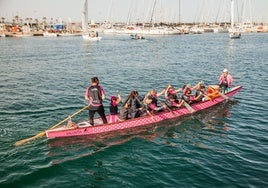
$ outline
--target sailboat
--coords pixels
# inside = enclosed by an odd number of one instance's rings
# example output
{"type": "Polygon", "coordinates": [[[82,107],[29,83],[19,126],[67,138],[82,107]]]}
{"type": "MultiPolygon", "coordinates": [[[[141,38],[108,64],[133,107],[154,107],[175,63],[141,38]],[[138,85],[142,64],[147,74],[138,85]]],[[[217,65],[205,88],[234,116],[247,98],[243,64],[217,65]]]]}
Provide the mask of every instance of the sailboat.
{"type": "Polygon", "coordinates": [[[229,31],[229,35],[231,39],[233,39],[240,38],[241,36],[241,32],[234,27],[234,0],[231,0],[231,27],[229,31]]]}
{"type": "Polygon", "coordinates": [[[90,41],[97,41],[101,40],[102,37],[100,37],[99,38],[98,33],[97,31],[93,31],[89,32],[88,27],[88,0],[85,0],[83,12],[82,21],[82,25],[83,33],[82,35],[83,39],[90,41]]]}

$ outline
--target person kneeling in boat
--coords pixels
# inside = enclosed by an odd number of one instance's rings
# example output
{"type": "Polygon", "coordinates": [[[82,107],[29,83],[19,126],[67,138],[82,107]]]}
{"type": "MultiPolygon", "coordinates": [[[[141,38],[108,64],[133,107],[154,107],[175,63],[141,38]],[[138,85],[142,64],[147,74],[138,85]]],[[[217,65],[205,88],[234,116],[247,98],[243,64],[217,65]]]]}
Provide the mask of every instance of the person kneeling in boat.
{"type": "Polygon", "coordinates": [[[170,85],[169,85],[166,90],[165,92],[165,96],[166,102],[167,107],[172,108],[179,108],[183,105],[183,101],[182,103],[181,100],[178,99],[177,94],[178,92],[182,91],[182,88],[180,88],[176,90],[170,85]]]}
{"type": "Polygon", "coordinates": [[[182,89],[183,89],[182,99],[181,97],[181,99],[185,102],[189,104],[191,104],[194,99],[194,96],[190,94],[192,94],[192,89],[193,89],[189,84],[185,84],[182,89]]]}
{"type": "Polygon", "coordinates": [[[149,96],[152,100],[151,104],[150,104],[152,109],[157,112],[159,112],[163,111],[166,107],[166,105],[161,103],[158,98],[160,96],[163,94],[164,94],[166,89],[164,89],[159,93],[155,90],[157,89],[155,89],[151,90],[151,91],[146,94],[148,95],[146,95],[144,100],[148,98],[149,96]],[[159,101],[161,105],[158,104],[159,101]]]}
{"type": "Polygon", "coordinates": [[[109,106],[110,110],[110,114],[112,115],[114,115],[118,114],[118,105],[121,101],[122,100],[121,98],[121,94],[120,96],[119,92],[117,96],[111,96],[110,103],[110,108],[109,106]]]}
{"type": "Polygon", "coordinates": [[[195,96],[192,101],[194,103],[199,102],[203,101],[201,102],[208,100],[208,97],[206,96],[206,92],[205,88],[204,83],[205,82],[201,81],[197,84],[198,85],[194,87],[196,88],[195,96]]]}
{"type": "Polygon", "coordinates": [[[153,98],[152,96],[148,96],[143,100],[143,104],[141,108],[140,109],[140,115],[143,116],[149,115],[150,116],[154,119],[154,112],[157,112],[155,108],[155,105],[153,103],[153,98]]]}
{"type": "Polygon", "coordinates": [[[135,118],[140,117],[140,110],[142,106],[142,102],[141,102],[143,99],[143,97],[139,96],[139,95],[138,91],[134,90],[133,92],[132,90],[132,98],[130,99],[131,101],[131,106],[129,112],[130,117],[131,119],[135,118]]]}
{"type": "Polygon", "coordinates": [[[228,92],[230,89],[231,85],[233,81],[233,79],[231,75],[229,73],[227,69],[224,69],[222,73],[219,78],[219,85],[221,89],[221,92],[224,93],[228,92]]]}
{"type": "Polygon", "coordinates": [[[121,98],[121,94],[120,96],[119,92],[117,96],[111,96],[110,103],[110,114],[108,122],[111,123],[115,122],[117,121],[117,117],[119,113],[118,110],[118,105],[121,101],[122,100],[121,98]]]}
{"type": "Polygon", "coordinates": [[[127,120],[127,119],[131,118],[131,114],[133,111],[135,107],[136,106],[132,106],[136,104],[134,104],[134,100],[137,94],[137,91],[131,91],[131,92],[128,96],[127,98],[122,105],[119,111],[119,113],[118,120],[121,121],[127,120]]]}

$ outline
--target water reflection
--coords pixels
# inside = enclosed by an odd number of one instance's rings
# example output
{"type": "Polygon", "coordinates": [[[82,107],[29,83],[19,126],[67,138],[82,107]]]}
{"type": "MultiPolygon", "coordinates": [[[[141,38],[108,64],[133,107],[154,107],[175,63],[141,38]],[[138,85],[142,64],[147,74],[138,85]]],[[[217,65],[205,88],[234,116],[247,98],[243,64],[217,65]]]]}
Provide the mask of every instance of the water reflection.
{"type": "Polygon", "coordinates": [[[227,118],[231,116],[230,109],[232,105],[236,105],[239,101],[232,100],[204,111],[194,115],[186,120],[182,122],[180,126],[175,125],[165,130],[161,137],[157,140],[161,143],[172,147],[177,150],[187,153],[191,153],[190,148],[209,149],[215,152],[228,153],[225,149],[222,149],[221,146],[214,143],[219,143],[226,142],[228,139],[227,133],[230,129],[227,118]]]}
{"type": "MultiPolygon", "coordinates": [[[[236,100],[232,100],[227,103],[217,106],[212,110],[208,110],[210,111],[206,112],[210,114],[206,116],[201,116],[201,118],[199,118],[200,121],[204,123],[205,127],[202,129],[220,129],[229,130],[229,125],[226,121],[225,118],[229,117],[231,116],[230,107],[233,105],[235,105],[239,102],[236,100]]],[[[202,114],[204,114],[203,112],[202,114]]]]}

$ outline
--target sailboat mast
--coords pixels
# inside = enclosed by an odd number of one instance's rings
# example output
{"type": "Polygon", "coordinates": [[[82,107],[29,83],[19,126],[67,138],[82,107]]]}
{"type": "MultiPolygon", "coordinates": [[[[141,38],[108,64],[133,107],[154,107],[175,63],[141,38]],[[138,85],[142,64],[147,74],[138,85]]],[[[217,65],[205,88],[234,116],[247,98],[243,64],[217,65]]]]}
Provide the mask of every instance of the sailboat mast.
{"type": "Polygon", "coordinates": [[[88,0],[85,0],[83,10],[82,24],[83,32],[85,34],[89,33],[88,32],[88,0]]]}
{"type": "Polygon", "coordinates": [[[110,5],[106,19],[107,24],[109,21],[112,22],[111,19],[111,14],[113,6],[113,0],[109,1],[111,2],[110,5]]]}
{"type": "Polygon", "coordinates": [[[231,27],[233,30],[234,24],[234,0],[231,0],[231,27]]]}
{"type": "Polygon", "coordinates": [[[150,25],[153,26],[153,18],[156,4],[156,0],[154,0],[154,5],[153,6],[152,13],[150,21],[150,25]]]}
{"type": "Polygon", "coordinates": [[[181,12],[181,0],[179,0],[179,25],[181,22],[181,14],[180,16],[181,12]]]}

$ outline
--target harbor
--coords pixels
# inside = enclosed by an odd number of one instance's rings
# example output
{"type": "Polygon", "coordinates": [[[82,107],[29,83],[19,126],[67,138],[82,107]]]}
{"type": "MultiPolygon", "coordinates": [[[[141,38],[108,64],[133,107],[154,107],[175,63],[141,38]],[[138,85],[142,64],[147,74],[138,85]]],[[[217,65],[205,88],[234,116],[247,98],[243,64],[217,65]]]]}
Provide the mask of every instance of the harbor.
{"type": "Polygon", "coordinates": [[[48,15],[42,15],[42,17],[24,17],[18,13],[12,17],[8,17],[2,16],[0,20],[0,37],[16,37],[39,36],[51,37],[64,36],[79,36],[86,32],[96,32],[105,34],[154,35],[172,35],[191,34],[214,33],[228,33],[235,29],[242,33],[264,33],[268,32],[268,19],[260,19],[259,13],[255,12],[254,16],[252,10],[253,8],[251,0],[247,0],[242,3],[236,0],[222,1],[216,9],[206,1],[197,6],[196,18],[192,21],[185,21],[188,19],[182,19],[184,16],[184,7],[182,2],[178,1],[178,7],[171,11],[174,17],[172,20],[163,18],[162,13],[167,10],[163,7],[161,7],[161,1],[154,0],[145,4],[139,5],[135,0],[129,5],[127,15],[123,15],[124,20],[108,18],[116,11],[111,7],[115,7],[115,2],[111,1],[111,5],[107,5],[109,8],[108,15],[105,20],[93,18],[88,12],[94,4],[92,2],[88,3],[88,0],[85,0],[79,11],[82,17],[79,21],[72,21],[74,18],[63,19],[60,17],[52,17],[48,15]],[[212,12],[213,8],[215,9],[213,15],[212,12]],[[207,16],[210,12],[210,17],[207,16]],[[137,9],[142,9],[142,11],[137,9]]]}
{"type": "MultiPolygon", "coordinates": [[[[191,34],[214,33],[228,33],[230,27],[230,23],[222,24],[218,23],[208,24],[201,23],[197,24],[189,23],[157,23],[152,26],[150,24],[134,23],[127,25],[123,23],[115,23],[112,25],[108,23],[89,23],[88,26],[89,31],[96,31],[100,33],[109,34],[126,34],[159,35],[172,35],[191,34]]],[[[25,23],[21,24],[21,25],[9,23],[0,23],[0,37],[18,37],[41,36],[80,36],[83,34],[82,30],[82,26],[81,22],[78,23],[71,23],[69,26],[63,23],[57,23],[49,25],[45,24],[41,26],[37,24],[32,24],[30,26],[25,23]]],[[[258,23],[254,23],[254,24],[241,26],[241,33],[263,33],[268,32],[268,24],[258,23]]]]}

